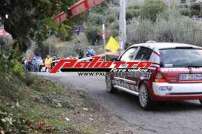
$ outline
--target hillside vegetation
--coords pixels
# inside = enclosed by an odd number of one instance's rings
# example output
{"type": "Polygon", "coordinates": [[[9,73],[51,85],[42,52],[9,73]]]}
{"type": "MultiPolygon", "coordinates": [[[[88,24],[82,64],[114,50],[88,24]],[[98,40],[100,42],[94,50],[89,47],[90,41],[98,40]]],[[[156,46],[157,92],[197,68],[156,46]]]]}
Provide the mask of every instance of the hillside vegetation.
{"type": "Polygon", "coordinates": [[[1,73],[0,78],[0,105],[0,130],[1,134],[6,133],[14,133],[18,134],[27,133],[73,133],[77,134],[84,133],[86,131],[74,128],[71,123],[65,120],[66,117],[69,117],[69,113],[78,111],[77,107],[85,106],[87,102],[83,99],[85,95],[79,92],[77,93],[71,93],[71,91],[65,92],[63,87],[48,81],[32,76],[28,76],[26,80],[22,81],[18,78],[13,75],[9,74],[1,73]]]}

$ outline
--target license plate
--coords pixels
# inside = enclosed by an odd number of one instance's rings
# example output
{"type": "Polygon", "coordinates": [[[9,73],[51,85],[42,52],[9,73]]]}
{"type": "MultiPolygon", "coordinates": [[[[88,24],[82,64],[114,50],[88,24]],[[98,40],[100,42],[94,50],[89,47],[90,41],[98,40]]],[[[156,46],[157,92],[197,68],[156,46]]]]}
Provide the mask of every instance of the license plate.
{"type": "Polygon", "coordinates": [[[198,80],[202,80],[202,74],[180,74],[179,79],[180,80],[185,81],[189,81],[190,80],[192,81],[195,80],[193,81],[198,80]]]}

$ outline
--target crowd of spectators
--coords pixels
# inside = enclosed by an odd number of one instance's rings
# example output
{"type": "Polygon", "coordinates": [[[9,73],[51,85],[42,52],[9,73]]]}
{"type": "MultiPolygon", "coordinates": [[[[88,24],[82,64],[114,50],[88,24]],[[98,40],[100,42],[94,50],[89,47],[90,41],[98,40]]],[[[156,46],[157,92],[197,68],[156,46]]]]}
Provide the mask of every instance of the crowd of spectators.
{"type": "Polygon", "coordinates": [[[24,58],[23,60],[23,64],[26,71],[33,72],[46,72],[50,70],[52,66],[53,62],[53,58],[52,57],[48,55],[45,59],[41,59],[43,58],[38,54],[36,54],[33,56],[28,58],[24,58]]]}
{"type": "MultiPolygon", "coordinates": [[[[35,53],[37,54],[35,54],[31,56],[29,56],[23,59],[23,64],[26,71],[31,72],[49,72],[52,67],[53,67],[56,62],[57,64],[57,60],[61,58],[52,57],[49,55],[48,54],[44,60],[40,55],[40,54],[35,53]]],[[[81,59],[85,57],[91,57],[96,55],[96,53],[93,48],[92,50],[92,48],[90,48],[90,47],[86,49],[86,55],[85,53],[82,49],[78,49],[77,52],[78,56],[73,58],[76,58],[81,59]]],[[[71,58],[73,57],[71,56],[70,56],[71,58]]]]}

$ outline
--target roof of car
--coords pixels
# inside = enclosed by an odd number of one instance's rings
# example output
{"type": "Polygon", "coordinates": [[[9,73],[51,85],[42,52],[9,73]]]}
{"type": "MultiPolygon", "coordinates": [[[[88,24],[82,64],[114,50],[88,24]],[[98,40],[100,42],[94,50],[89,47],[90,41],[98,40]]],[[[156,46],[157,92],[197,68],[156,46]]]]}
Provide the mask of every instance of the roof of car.
{"type": "Polygon", "coordinates": [[[179,43],[172,43],[158,42],[150,42],[152,43],[148,42],[150,43],[147,43],[135,44],[130,47],[134,47],[141,46],[148,47],[152,49],[160,49],[158,50],[162,49],[166,49],[180,47],[189,47],[198,48],[202,48],[202,47],[199,47],[194,45],[179,43]]]}

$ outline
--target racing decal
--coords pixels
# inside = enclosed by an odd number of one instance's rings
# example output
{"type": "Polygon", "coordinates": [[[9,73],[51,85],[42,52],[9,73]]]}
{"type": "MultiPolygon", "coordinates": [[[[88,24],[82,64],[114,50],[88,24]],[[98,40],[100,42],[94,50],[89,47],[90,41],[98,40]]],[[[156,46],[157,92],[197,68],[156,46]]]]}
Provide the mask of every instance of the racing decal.
{"type": "Polygon", "coordinates": [[[63,59],[59,61],[56,65],[56,66],[53,67],[50,72],[53,73],[55,73],[62,69],[64,70],[62,71],[95,71],[99,70],[104,71],[110,71],[115,68],[116,69],[122,69],[124,70],[125,68],[122,68],[123,65],[124,67],[125,65],[126,69],[146,69],[150,67],[152,63],[147,61],[143,61],[139,62],[140,61],[135,62],[131,62],[115,61],[104,61],[101,57],[97,56],[94,57],[93,56],[91,61],[80,61],[77,59],[63,59]]]}

